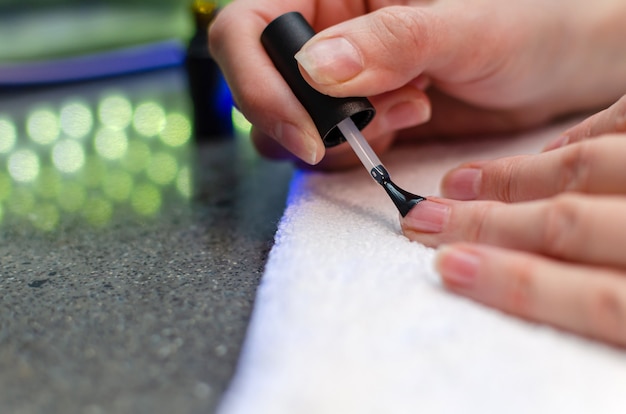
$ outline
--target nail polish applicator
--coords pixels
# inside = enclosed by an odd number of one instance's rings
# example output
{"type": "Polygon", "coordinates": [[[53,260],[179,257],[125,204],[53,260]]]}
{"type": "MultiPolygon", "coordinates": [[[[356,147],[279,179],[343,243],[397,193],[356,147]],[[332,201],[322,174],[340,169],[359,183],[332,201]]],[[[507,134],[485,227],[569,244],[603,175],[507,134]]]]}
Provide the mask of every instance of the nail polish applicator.
{"type": "Polygon", "coordinates": [[[270,58],[295,95],[305,108],[314,122],[326,147],[332,147],[347,141],[375,181],[383,187],[403,217],[417,204],[426,199],[408,192],[397,186],[390,178],[389,174],[360,131],[368,125],[375,115],[375,110],[368,98],[360,97],[338,98],[322,94],[310,86],[302,76],[294,56],[315,33],[313,29],[299,12],[291,12],[282,15],[270,22],[261,35],[261,42],[270,58]]]}

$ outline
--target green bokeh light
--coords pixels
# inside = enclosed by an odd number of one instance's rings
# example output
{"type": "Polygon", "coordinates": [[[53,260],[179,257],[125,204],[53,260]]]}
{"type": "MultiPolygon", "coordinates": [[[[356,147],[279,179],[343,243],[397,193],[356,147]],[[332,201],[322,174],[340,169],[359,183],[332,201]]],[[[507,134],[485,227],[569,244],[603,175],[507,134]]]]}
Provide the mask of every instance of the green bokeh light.
{"type": "Polygon", "coordinates": [[[28,217],[31,222],[37,229],[50,232],[56,228],[60,219],[60,214],[56,205],[49,203],[42,203],[34,206],[34,207],[28,217]]]}
{"type": "Polygon", "coordinates": [[[149,147],[145,142],[136,139],[130,141],[125,155],[121,160],[122,167],[132,173],[137,173],[145,169],[150,162],[151,158],[151,151],[149,147]]]}
{"type": "Polygon", "coordinates": [[[7,153],[11,151],[14,147],[17,135],[16,130],[15,124],[9,118],[5,117],[0,117],[0,153],[7,153]]]}
{"type": "Polygon", "coordinates": [[[79,183],[75,181],[68,181],[70,182],[65,182],[58,193],[57,201],[61,209],[67,212],[78,212],[83,206],[86,199],[86,192],[84,187],[79,183]]]}
{"type": "Polygon", "coordinates": [[[106,225],[111,220],[113,209],[111,202],[100,196],[92,196],[85,202],[83,210],[84,216],[89,223],[97,227],[101,227],[106,225]]]}
{"type": "Polygon", "coordinates": [[[60,131],[60,126],[59,119],[53,111],[46,109],[39,109],[33,111],[28,117],[26,123],[26,130],[31,139],[35,142],[42,145],[47,145],[53,142],[58,138],[60,131]]]}
{"type": "Polygon", "coordinates": [[[92,130],[93,124],[93,115],[88,105],[78,100],[67,103],[61,108],[60,115],[60,125],[63,132],[72,138],[79,139],[84,137],[92,130]]]}
{"type": "Polygon", "coordinates": [[[42,167],[41,172],[38,177],[35,183],[35,189],[39,196],[43,198],[48,199],[56,198],[61,189],[62,183],[62,178],[56,170],[50,166],[42,167]]]}
{"type": "Polygon", "coordinates": [[[28,188],[22,187],[18,187],[14,189],[14,190],[12,195],[5,204],[10,211],[17,216],[24,216],[29,214],[32,210],[35,204],[35,198],[33,192],[28,188]]]}
{"type": "Polygon", "coordinates": [[[105,127],[100,129],[97,133],[94,139],[94,144],[96,152],[102,157],[111,160],[115,160],[123,157],[126,153],[128,146],[128,139],[126,133],[121,130],[117,130],[105,127]]]}
{"type": "Polygon", "coordinates": [[[141,135],[148,137],[153,137],[160,133],[164,128],[166,124],[166,119],[164,110],[160,105],[152,101],[148,101],[137,106],[133,116],[133,128],[141,135]]]}
{"type": "Polygon", "coordinates": [[[103,160],[96,156],[92,155],[87,158],[83,172],[81,175],[82,180],[88,188],[95,188],[99,187],[101,183],[106,172],[106,166],[103,160]]]}
{"type": "Polygon", "coordinates": [[[133,186],[133,180],[130,174],[122,170],[112,170],[104,178],[102,187],[105,195],[114,201],[119,202],[127,200],[131,193],[133,186]]]}
{"type": "Polygon", "coordinates": [[[4,172],[0,171],[0,202],[8,199],[11,195],[13,188],[13,183],[10,177],[4,172]]]}
{"type": "Polygon", "coordinates": [[[178,147],[188,142],[192,134],[192,128],[191,123],[188,117],[179,113],[171,113],[167,115],[165,127],[160,135],[161,141],[165,144],[172,147],[178,147]]]}
{"type": "Polygon", "coordinates": [[[183,197],[187,199],[191,198],[193,191],[192,185],[191,172],[189,167],[185,166],[185,167],[181,168],[178,175],[176,182],[176,186],[179,192],[183,197]]]}
{"type": "Polygon", "coordinates": [[[172,155],[166,152],[160,152],[153,155],[149,164],[147,167],[146,172],[147,176],[155,183],[160,185],[164,185],[168,184],[174,180],[178,172],[178,164],[176,158],[172,155]]]}
{"type": "Polygon", "coordinates": [[[98,106],[98,116],[101,123],[110,129],[120,131],[128,127],[132,119],[133,110],[130,101],[124,96],[116,94],[112,94],[102,99],[98,106]]]}
{"type": "Polygon", "coordinates": [[[135,212],[144,216],[153,216],[160,210],[162,202],[161,195],[157,187],[151,184],[146,183],[137,186],[133,192],[131,198],[131,204],[135,212]]]}
{"type": "Polygon", "coordinates": [[[54,145],[52,152],[52,161],[58,170],[65,173],[72,173],[81,169],[85,163],[85,155],[83,146],[74,140],[66,139],[58,142],[54,145]]]}
{"type": "Polygon", "coordinates": [[[231,112],[232,116],[232,120],[233,126],[236,132],[240,134],[248,134],[250,131],[252,125],[251,124],[240,111],[233,107],[231,112]]]}
{"type": "Polygon", "coordinates": [[[28,149],[22,149],[14,152],[10,155],[8,162],[8,171],[15,181],[22,182],[32,182],[37,178],[40,168],[40,162],[38,156],[32,151],[28,149]]]}

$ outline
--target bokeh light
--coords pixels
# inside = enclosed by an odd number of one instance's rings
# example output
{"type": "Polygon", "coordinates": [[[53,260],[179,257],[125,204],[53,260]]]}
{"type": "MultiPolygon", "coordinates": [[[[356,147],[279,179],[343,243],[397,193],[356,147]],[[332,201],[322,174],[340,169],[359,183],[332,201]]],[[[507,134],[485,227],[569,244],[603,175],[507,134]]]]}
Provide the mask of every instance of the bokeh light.
{"type": "Polygon", "coordinates": [[[88,188],[95,188],[99,187],[102,182],[104,176],[106,172],[106,166],[104,161],[100,158],[96,156],[92,155],[87,157],[86,163],[80,178],[88,188]]]}
{"type": "Polygon", "coordinates": [[[95,149],[101,157],[111,160],[115,160],[123,157],[127,151],[128,145],[128,139],[126,133],[121,130],[117,130],[105,127],[100,129],[97,133],[94,139],[95,149]]]}
{"type": "Polygon", "coordinates": [[[133,180],[131,176],[128,172],[121,170],[113,170],[106,175],[103,181],[103,190],[105,195],[114,201],[119,202],[127,200],[131,193],[133,186],[133,180]]]}
{"type": "Polygon", "coordinates": [[[1,171],[0,172],[0,202],[7,200],[10,196],[12,192],[13,186],[11,178],[5,173],[1,171]]]}
{"type": "Polygon", "coordinates": [[[169,89],[163,96],[155,95],[155,88],[151,87],[141,90],[132,85],[129,89],[108,90],[101,93],[90,88],[84,88],[85,94],[64,96],[46,92],[37,103],[4,108],[0,112],[0,226],[23,225],[45,232],[57,231],[68,225],[90,224],[98,228],[111,223],[116,215],[132,215],[144,218],[157,216],[168,202],[188,204],[193,192],[192,169],[189,164],[189,146],[192,142],[193,130],[185,93],[173,95],[169,89]]]}
{"type": "Polygon", "coordinates": [[[9,118],[5,117],[0,117],[0,153],[7,153],[11,151],[14,147],[17,135],[15,125],[9,118]]]}
{"type": "Polygon", "coordinates": [[[110,129],[118,131],[123,130],[128,127],[132,119],[133,110],[130,101],[124,96],[116,94],[112,94],[102,99],[98,107],[98,115],[100,122],[110,129]]]}
{"type": "Polygon", "coordinates": [[[188,199],[192,197],[193,192],[192,183],[191,172],[189,167],[184,167],[180,169],[176,182],[176,186],[179,192],[183,197],[188,199]]]}
{"type": "Polygon", "coordinates": [[[56,198],[61,188],[62,184],[62,178],[58,172],[54,168],[50,166],[45,166],[41,168],[40,173],[35,183],[35,189],[38,194],[41,198],[48,199],[56,198]]]}
{"type": "Polygon", "coordinates": [[[141,135],[147,137],[152,137],[157,135],[164,129],[166,122],[165,112],[160,105],[152,101],[148,101],[140,104],[136,107],[133,117],[133,128],[141,135]]]}
{"type": "Polygon", "coordinates": [[[40,162],[38,156],[32,151],[28,149],[22,149],[14,152],[10,155],[8,162],[8,171],[15,181],[22,182],[31,182],[37,178],[40,168],[40,162]]]}
{"type": "Polygon", "coordinates": [[[239,110],[234,107],[232,109],[232,118],[233,126],[236,132],[240,134],[248,134],[252,126],[251,124],[239,110]]]}
{"type": "Polygon", "coordinates": [[[60,115],[60,122],[61,130],[71,138],[79,139],[84,137],[92,130],[93,124],[93,115],[88,105],[80,101],[74,101],[66,104],[61,108],[60,115]]]}
{"type": "Polygon", "coordinates": [[[173,147],[178,147],[188,142],[192,134],[192,128],[191,123],[188,117],[179,113],[171,113],[167,115],[165,127],[160,135],[161,141],[167,145],[173,147]]]}
{"type": "Polygon", "coordinates": [[[169,153],[165,152],[160,152],[153,155],[146,171],[147,176],[155,183],[160,185],[164,185],[168,184],[174,180],[178,172],[178,164],[175,157],[169,153]]]}
{"type": "Polygon", "coordinates": [[[58,193],[57,201],[61,209],[67,212],[78,212],[83,206],[86,199],[86,192],[84,187],[79,183],[75,181],[69,181],[64,184],[58,193]]]}
{"type": "Polygon", "coordinates": [[[128,143],[128,147],[125,155],[121,161],[123,168],[130,172],[135,174],[138,173],[146,168],[150,162],[152,156],[150,148],[145,142],[138,140],[133,140],[128,143]]]}
{"type": "Polygon", "coordinates": [[[13,192],[12,196],[6,201],[5,205],[14,215],[19,216],[25,216],[29,214],[32,210],[35,204],[35,198],[33,192],[29,189],[25,187],[16,187],[13,192]]]}
{"type": "Polygon", "coordinates": [[[60,214],[57,206],[51,203],[42,203],[34,206],[34,207],[29,215],[29,219],[31,222],[37,229],[48,232],[53,231],[58,225],[60,218],[60,214]]]}
{"type": "Polygon", "coordinates": [[[111,202],[100,196],[93,196],[86,201],[83,209],[83,213],[87,221],[91,224],[97,227],[101,227],[107,224],[111,220],[113,209],[111,202]]]}
{"type": "Polygon", "coordinates": [[[33,111],[28,117],[26,123],[26,130],[31,139],[35,142],[42,145],[47,145],[53,142],[58,138],[60,131],[60,126],[59,119],[53,111],[46,109],[39,109],[33,111]]]}
{"type": "Polygon", "coordinates": [[[58,170],[65,173],[72,173],[81,169],[85,163],[85,155],[83,146],[74,140],[66,139],[58,142],[54,145],[52,152],[52,161],[58,170]]]}
{"type": "Polygon", "coordinates": [[[143,216],[153,216],[160,210],[162,201],[159,189],[153,185],[145,183],[137,186],[133,192],[131,198],[131,204],[135,212],[143,216]]]}

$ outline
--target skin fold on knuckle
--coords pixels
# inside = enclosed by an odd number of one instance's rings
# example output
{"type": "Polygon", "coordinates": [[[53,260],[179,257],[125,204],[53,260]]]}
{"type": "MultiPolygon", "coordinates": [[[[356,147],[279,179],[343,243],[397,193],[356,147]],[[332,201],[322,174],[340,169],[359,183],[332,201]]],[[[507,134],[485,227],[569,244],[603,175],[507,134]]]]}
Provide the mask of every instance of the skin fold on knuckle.
{"type": "Polygon", "coordinates": [[[535,314],[535,302],[536,268],[530,263],[521,266],[517,266],[506,279],[500,299],[499,307],[506,312],[522,317],[522,318],[536,320],[538,315],[535,314]]]}
{"type": "Polygon", "coordinates": [[[509,203],[511,202],[518,201],[517,177],[525,171],[518,171],[517,162],[511,162],[511,159],[507,159],[505,163],[496,161],[490,168],[483,168],[483,179],[484,185],[482,186],[487,193],[481,194],[481,198],[486,198],[493,199],[509,203]]]}
{"type": "Polygon", "coordinates": [[[559,162],[559,170],[560,174],[559,181],[558,190],[563,191],[588,191],[591,187],[591,174],[593,166],[595,162],[593,141],[584,141],[583,142],[568,146],[563,149],[563,154],[559,162]]]}
{"type": "MultiPolygon", "coordinates": [[[[586,330],[589,335],[598,339],[618,344],[622,346],[626,346],[626,285],[621,282],[621,289],[616,289],[615,286],[607,284],[588,290],[589,297],[587,302],[588,314],[586,330]]],[[[622,278],[626,275],[618,275],[617,277],[622,278]]]]}
{"type": "Polygon", "coordinates": [[[538,253],[546,254],[557,258],[564,259],[577,258],[580,254],[580,249],[584,248],[584,234],[581,235],[580,226],[583,221],[582,213],[583,213],[575,196],[567,194],[563,194],[555,197],[546,202],[543,215],[543,221],[537,225],[540,236],[539,246],[534,246],[538,253]]]}

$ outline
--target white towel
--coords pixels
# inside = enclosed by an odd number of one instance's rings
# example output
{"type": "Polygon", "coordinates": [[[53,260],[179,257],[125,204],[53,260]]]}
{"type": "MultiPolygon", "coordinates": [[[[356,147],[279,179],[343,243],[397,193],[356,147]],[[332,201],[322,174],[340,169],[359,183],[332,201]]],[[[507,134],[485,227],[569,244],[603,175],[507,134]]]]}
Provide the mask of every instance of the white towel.
{"type": "MultiPolygon", "coordinates": [[[[626,352],[545,326],[527,322],[444,291],[432,266],[434,251],[401,236],[397,211],[388,197],[362,167],[348,172],[330,174],[301,172],[294,177],[286,210],[280,224],[258,293],[251,323],[235,377],[220,406],[219,414],[434,413],[626,413],[626,352]]],[[[551,139],[555,139],[564,128],[563,124],[519,136],[475,144],[417,146],[400,148],[382,158],[393,180],[403,188],[422,195],[436,195],[442,173],[464,161],[537,151],[551,139]]]]}

